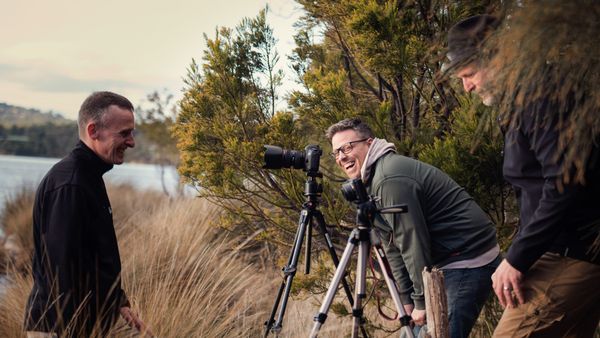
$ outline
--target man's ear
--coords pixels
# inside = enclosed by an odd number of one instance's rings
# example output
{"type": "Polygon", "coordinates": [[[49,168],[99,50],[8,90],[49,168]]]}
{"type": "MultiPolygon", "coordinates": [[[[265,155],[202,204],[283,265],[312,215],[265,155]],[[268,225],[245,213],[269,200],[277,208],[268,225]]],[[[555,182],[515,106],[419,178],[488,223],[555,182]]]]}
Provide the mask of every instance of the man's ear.
{"type": "Polygon", "coordinates": [[[99,129],[98,125],[94,122],[89,122],[86,127],[86,131],[90,139],[95,140],[99,138],[99,129]]]}

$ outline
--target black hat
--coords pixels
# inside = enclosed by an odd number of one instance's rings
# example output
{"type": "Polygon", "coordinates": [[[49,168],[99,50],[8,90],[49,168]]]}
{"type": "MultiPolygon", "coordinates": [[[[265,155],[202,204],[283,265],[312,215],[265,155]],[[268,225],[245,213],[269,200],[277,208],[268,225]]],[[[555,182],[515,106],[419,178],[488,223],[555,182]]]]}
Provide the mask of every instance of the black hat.
{"type": "Polygon", "coordinates": [[[465,65],[474,60],[479,54],[482,43],[499,25],[499,21],[496,17],[489,15],[476,15],[463,20],[454,25],[448,32],[448,48],[447,57],[449,62],[442,64],[442,71],[445,73],[454,69],[459,66],[465,65]]]}

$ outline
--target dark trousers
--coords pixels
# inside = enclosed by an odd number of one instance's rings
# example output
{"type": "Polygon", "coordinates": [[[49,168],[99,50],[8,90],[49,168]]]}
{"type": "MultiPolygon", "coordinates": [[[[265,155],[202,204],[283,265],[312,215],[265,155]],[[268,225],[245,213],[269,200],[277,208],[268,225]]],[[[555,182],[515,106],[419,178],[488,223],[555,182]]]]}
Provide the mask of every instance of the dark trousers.
{"type": "Polygon", "coordinates": [[[495,260],[488,264],[477,268],[447,269],[443,269],[448,308],[450,332],[451,338],[467,338],[492,290],[492,285],[491,276],[499,265],[500,261],[500,255],[495,260]]]}

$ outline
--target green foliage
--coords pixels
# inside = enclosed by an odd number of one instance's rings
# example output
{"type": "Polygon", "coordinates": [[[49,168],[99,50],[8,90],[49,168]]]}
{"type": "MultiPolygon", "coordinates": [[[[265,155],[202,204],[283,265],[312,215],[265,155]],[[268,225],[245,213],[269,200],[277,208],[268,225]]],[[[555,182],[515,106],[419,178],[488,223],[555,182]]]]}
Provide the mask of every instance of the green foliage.
{"type": "Polygon", "coordinates": [[[0,125],[0,154],[5,154],[25,156],[63,157],[69,152],[76,143],[78,138],[76,123],[66,124],[57,124],[49,122],[45,124],[25,126],[13,126],[6,128],[0,125]]]}
{"type": "Polygon", "coordinates": [[[467,97],[459,97],[460,107],[453,112],[451,123],[453,129],[442,138],[436,138],[430,145],[425,145],[420,154],[420,160],[431,164],[445,172],[467,191],[490,217],[497,226],[500,233],[501,244],[507,245],[509,236],[513,230],[514,220],[506,220],[507,215],[514,215],[516,211],[512,189],[504,180],[502,174],[502,155],[503,145],[497,122],[497,114],[481,104],[477,104],[467,97]]]}
{"type": "Polygon", "coordinates": [[[176,142],[170,131],[173,126],[177,114],[176,105],[172,102],[173,98],[172,94],[163,93],[162,95],[157,91],[147,95],[147,100],[150,106],[139,106],[135,109],[136,119],[136,130],[143,141],[137,144],[143,143],[147,152],[153,163],[164,165],[175,165],[177,162],[177,153],[176,142]]]}
{"type": "Polygon", "coordinates": [[[359,116],[372,126],[378,136],[396,144],[402,153],[417,157],[425,144],[429,144],[451,129],[449,121],[453,111],[458,105],[453,89],[448,82],[440,82],[438,78],[446,33],[449,27],[460,18],[472,14],[482,12],[484,7],[492,7],[493,1],[472,2],[467,4],[448,1],[428,2],[364,1],[351,0],[339,1],[300,1],[307,12],[296,39],[299,45],[293,58],[297,65],[296,69],[306,90],[293,92],[289,102],[304,120],[318,130],[323,130],[340,119],[352,116],[359,116]],[[319,44],[312,41],[310,30],[322,29],[324,38],[319,44]]]}
{"type": "Polygon", "coordinates": [[[213,39],[206,37],[207,47],[203,57],[204,62],[201,67],[194,61],[189,68],[184,97],[180,103],[180,112],[173,130],[181,155],[179,171],[188,180],[197,186],[201,195],[211,198],[230,212],[224,217],[225,225],[233,230],[251,233],[263,229],[258,238],[286,244],[294,232],[299,209],[304,199],[302,172],[285,169],[270,172],[263,169],[263,144],[273,144],[290,149],[302,149],[307,141],[307,135],[290,112],[275,112],[275,104],[282,74],[276,70],[278,55],[274,48],[276,40],[271,29],[266,23],[266,11],[262,10],[256,18],[243,20],[235,30],[224,28],[219,29],[213,39]]]}

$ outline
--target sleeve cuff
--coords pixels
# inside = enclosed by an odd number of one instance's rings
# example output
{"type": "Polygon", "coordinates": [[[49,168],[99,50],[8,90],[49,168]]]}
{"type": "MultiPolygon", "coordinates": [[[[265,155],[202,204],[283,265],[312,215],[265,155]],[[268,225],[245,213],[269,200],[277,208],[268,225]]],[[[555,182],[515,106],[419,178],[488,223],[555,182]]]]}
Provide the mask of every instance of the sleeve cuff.
{"type": "Polygon", "coordinates": [[[131,305],[123,289],[121,289],[120,296],[120,308],[123,307],[131,307],[131,305]]]}
{"type": "Polygon", "coordinates": [[[425,300],[423,299],[413,299],[415,305],[415,309],[420,310],[424,310],[425,308],[425,300]]]}
{"type": "Polygon", "coordinates": [[[506,253],[505,258],[508,262],[512,266],[516,269],[522,273],[526,273],[533,264],[539,259],[540,255],[531,254],[527,255],[524,250],[518,250],[514,242],[506,253]]]}

